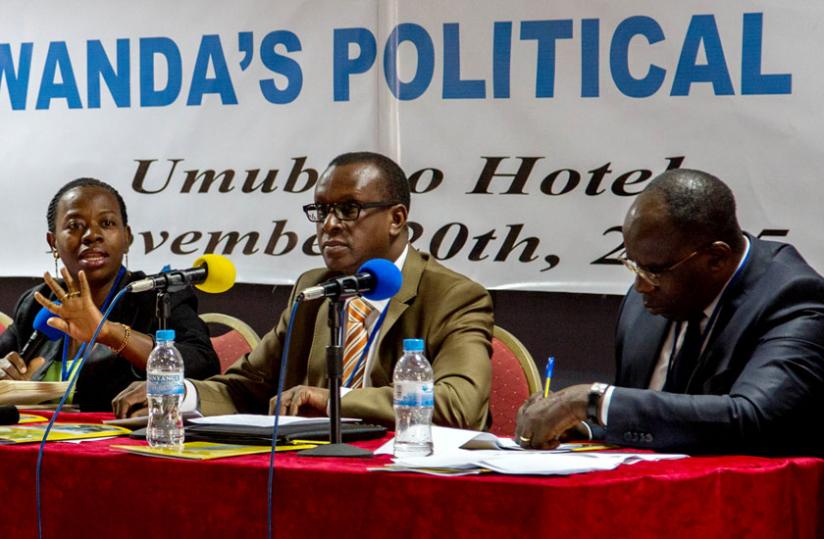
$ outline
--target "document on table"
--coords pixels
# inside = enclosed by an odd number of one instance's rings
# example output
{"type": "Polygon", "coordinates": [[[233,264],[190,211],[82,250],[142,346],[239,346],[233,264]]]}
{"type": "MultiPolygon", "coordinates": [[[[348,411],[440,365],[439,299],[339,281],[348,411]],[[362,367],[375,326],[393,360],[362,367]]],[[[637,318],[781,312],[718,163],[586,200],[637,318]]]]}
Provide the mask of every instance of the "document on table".
{"type": "MultiPolygon", "coordinates": [[[[432,426],[434,454],[424,457],[393,458],[393,464],[386,467],[386,471],[404,471],[443,474],[451,472],[474,472],[486,470],[504,474],[543,475],[564,475],[613,469],[620,465],[644,461],[679,459],[688,456],[680,454],[664,454],[590,451],[580,452],[581,444],[563,444],[555,450],[524,450],[507,438],[500,438],[488,433],[432,426]],[[483,446],[488,449],[466,449],[483,446]]],[[[393,445],[390,441],[377,450],[374,454],[392,454],[393,445]]]]}
{"type": "MultiPolygon", "coordinates": [[[[444,427],[432,426],[433,447],[435,454],[444,454],[461,449],[501,449],[522,451],[521,447],[510,438],[498,437],[491,433],[444,427]]],[[[394,451],[394,439],[387,442],[375,451],[374,455],[387,454],[392,455],[394,451]]]]}
{"type": "MultiPolygon", "coordinates": [[[[210,416],[190,419],[190,423],[208,425],[230,425],[260,427],[273,427],[275,416],[267,415],[245,414],[230,414],[224,415],[210,416]]],[[[279,422],[279,426],[299,424],[307,425],[316,424],[318,425],[329,424],[329,417],[282,416],[280,416],[279,422]]],[[[361,419],[351,418],[342,418],[341,422],[359,422],[361,419]]]]}

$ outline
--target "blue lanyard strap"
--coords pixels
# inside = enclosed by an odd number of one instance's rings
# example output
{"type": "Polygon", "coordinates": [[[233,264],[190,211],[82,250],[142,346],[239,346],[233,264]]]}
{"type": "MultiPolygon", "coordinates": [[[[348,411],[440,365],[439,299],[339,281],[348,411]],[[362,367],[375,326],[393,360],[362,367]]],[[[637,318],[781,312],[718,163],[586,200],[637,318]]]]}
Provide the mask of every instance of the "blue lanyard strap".
{"type": "MultiPolygon", "coordinates": [[[[126,272],[126,268],[122,264],[100,310],[105,311],[108,307],[112,299],[117,292],[121,281],[126,272]]],[[[69,339],[64,336],[63,340],[61,364],[61,381],[68,380],[70,373],[68,358],[69,339]]],[[[78,350],[71,362],[73,364],[77,359],[81,357],[88,344],[84,342],[78,350]]]]}
{"type": "MultiPolygon", "coordinates": [[[[361,365],[366,359],[372,344],[375,338],[378,334],[388,310],[388,303],[381,313],[373,328],[369,333],[368,339],[359,359],[352,371],[349,377],[344,383],[344,387],[349,387],[353,380],[361,365]]],[[[364,371],[364,380],[367,374],[364,371]]]]}

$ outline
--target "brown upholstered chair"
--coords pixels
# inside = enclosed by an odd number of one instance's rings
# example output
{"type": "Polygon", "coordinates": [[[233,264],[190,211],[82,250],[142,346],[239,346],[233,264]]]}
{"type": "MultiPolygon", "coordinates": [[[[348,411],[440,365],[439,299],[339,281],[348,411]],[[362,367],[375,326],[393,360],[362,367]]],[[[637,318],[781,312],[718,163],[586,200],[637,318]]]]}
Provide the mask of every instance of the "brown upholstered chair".
{"type": "Polygon", "coordinates": [[[226,371],[232,364],[244,355],[250,352],[260,341],[259,335],[247,324],[236,317],[220,313],[205,313],[200,315],[201,319],[209,325],[218,325],[227,326],[229,330],[211,337],[212,344],[220,360],[221,373],[226,371]]]}
{"type": "Polygon", "coordinates": [[[492,380],[489,406],[492,419],[491,432],[500,436],[512,436],[515,431],[517,411],[530,394],[541,390],[541,382],[538,370],[529,352],[517,338],[499,326],[495,326],[493,332],[492,349],[492,380]]]}

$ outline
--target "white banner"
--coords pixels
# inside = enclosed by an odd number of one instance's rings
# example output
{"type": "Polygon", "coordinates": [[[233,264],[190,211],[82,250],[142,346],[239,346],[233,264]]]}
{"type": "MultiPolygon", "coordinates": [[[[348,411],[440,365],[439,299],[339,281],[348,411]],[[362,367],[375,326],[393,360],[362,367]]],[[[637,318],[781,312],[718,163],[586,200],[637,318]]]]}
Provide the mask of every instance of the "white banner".
{"type": "Polygon", "coordinates": [[[154,273],[166,264],[184,268],[205,251],[226,254],[236,263],[240,282],[291,283],[302,270],[321,265],[312,224],[302,215],[320,171],[338,153],[365,149],[383,152],[399,161],[412,180],[412,219],[416,246],[491,288],[622,294],[633,279],[616,261],[621,245],[620,225],[632,200],[657,173],[676,166],[707,170],[728,182],[736,194],[743,228],[792,241],[816,268],[824,268],[824,246],[816,236],[821,195],[823,57],[818,53],[824,5],[816,1],[725,3],[716,2],[434,1],[325,1],[261,2],[4,1],[0,7],[0,185],[3,195],[1,276],[39,275],[51,266],[45,241],[47,203],[61,185],[75,177],[92,176],[113,184],[126,200],[135,241],[128,256],[132,267],[154,273]]]}

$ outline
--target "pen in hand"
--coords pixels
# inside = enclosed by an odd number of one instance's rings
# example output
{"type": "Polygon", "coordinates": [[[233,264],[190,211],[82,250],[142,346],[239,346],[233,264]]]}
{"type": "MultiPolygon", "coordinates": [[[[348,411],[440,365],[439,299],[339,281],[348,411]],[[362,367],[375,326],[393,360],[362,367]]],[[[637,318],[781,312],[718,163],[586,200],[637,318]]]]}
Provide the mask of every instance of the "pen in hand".
{"type": "Polygon", "coordinates": [[[552,375],[553,373],[555,360],[554,356],[549,356],[546,367],[545,376],[544,398],[547,398],[549,393],[552,375]]]}

